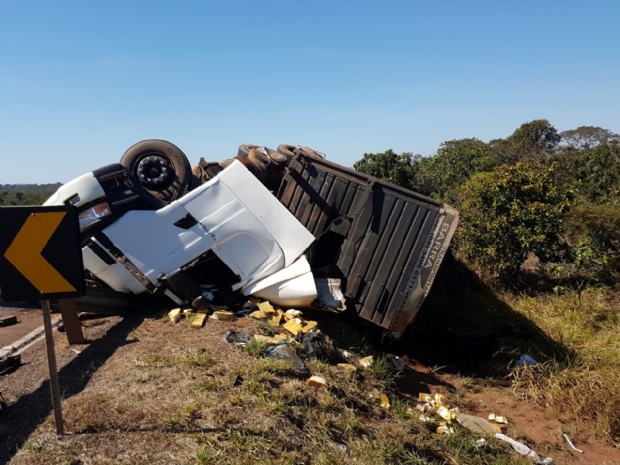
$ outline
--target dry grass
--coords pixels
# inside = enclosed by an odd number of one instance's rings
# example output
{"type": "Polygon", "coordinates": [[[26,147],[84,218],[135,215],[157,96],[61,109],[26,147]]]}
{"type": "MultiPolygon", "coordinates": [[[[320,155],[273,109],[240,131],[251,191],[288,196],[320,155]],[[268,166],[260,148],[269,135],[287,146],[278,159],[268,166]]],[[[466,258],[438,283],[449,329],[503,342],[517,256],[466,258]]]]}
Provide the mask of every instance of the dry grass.
{"type": "Polygon", "coordinates": [[[491,440],[485,450],[474,447],[477,436],[464,429],[451,436],[438,436],[432,428],[406,413],[411,401],[400,396],[392,381],[393,375],[380,357],[376,368],[349,376],[333,374],[324,361],[312,360],[308,362],[309,371],[327,378],[328,390],[310,387],[290,369],[290,362],[252,355],[222,340],[229,325],[217,322],[199,331],[183,324],[172,326],[164,320],[145,321],[133,334],[141,343],[123,346],[95,375],[83,391],[63,402],[68,436],[56,438],[49,418],[33,434],[13,460],[19,464],[147,464],[359,464],[501,464],[524,463],[505,447],[491,440]],[[380,392],[388,392],[392,405],[389,412],[380,407],[380,392]],[[240,385],[234,385],[239,376],[244,380],[240,385]]]}
{"type": "Polygon", "coordinates": [[[569,418],[594,426],[594,431],[599,435],[608,437],[615,441],[620,441],[620,308],[605,289],[593,289],[582,293],[580,300],[574,291],[534,298],[506,295],[502,297],[514,310],[526,316],[556,341],[574,351],[572,356],[562,359],[551,357],[541,359],[541,364],[531,367],[516,368],[513,374],[516,384],[516,389],[525,391],[529,397],[542,405],[552,408],[569,418]]]}

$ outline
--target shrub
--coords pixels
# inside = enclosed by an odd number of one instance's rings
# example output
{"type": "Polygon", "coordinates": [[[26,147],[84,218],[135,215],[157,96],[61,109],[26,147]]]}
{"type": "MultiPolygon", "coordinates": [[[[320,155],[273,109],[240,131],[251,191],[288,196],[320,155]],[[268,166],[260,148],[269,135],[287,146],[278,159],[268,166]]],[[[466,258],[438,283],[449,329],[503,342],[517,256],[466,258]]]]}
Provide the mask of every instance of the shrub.
{"type": "Polygon", "coordinates": [[[505,280],[514,278],[529,252],[533,252],[542,260],[549,260],[560,257],[563,250],[560,239],[562,228],[562,217],[568,210],[571,200],[570,190],[561,193],[554,182],[553,172],[555,165],[547,166],[535,163],[519,163],[513,166],[503,165],[488,173],[480,173],[472,177],[462,188],[460,193],[461,201],[462,228],[459,235],[460,243],[468,257],[505,280]]]}

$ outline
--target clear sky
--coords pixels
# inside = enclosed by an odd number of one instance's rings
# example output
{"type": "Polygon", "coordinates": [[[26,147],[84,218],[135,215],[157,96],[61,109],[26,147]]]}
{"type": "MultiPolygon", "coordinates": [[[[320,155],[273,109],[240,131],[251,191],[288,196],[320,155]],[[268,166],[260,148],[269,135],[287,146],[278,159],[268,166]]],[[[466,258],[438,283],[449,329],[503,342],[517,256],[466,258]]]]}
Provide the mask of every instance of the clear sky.
{"type": "Polygon", "coordinates": [[[282,143],[307,145],[326,153],[330,159],[350,167],[365,152],[393,150],[433,155],[442,141],[473,136],[486,140],[508,136],[523,122],[546,117],[559,131],[592,124],[620,133],[620,1],[572,0],[336,1],[263,0],[229,1],[59,1],[0,0],[0,183],[32,183],[65,182],[95,168],[118,161],[126,149],[139,140],[151,138],[169,139],[184,151],[193,165],[202,157],[215,161],[235,155],[240,143],[264,144],[273,148],[282,143]]]}

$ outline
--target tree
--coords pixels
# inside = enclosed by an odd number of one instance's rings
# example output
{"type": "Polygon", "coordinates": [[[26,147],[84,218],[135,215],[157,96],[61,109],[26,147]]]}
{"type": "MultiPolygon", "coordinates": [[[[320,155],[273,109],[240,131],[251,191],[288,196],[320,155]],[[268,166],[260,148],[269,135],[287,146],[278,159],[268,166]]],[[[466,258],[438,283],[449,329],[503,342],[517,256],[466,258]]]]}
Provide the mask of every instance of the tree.
{"type": "Polygon", "coordinates": [[[421,156],[406,152],[407,153],[397,154],[391,149],[381,153],[365,153],[362,159],[354,163],[354,169],[365,174],[376,177],[399,186],[413,190],[417,190],[414,185],[415,175],[421,156]]]}
{"type": "Polygon", "coordinates": [[[420,192],[442,201],[459,206],[458,193],[460,186],[476,173],[493,170],[495,163],[493,157],[489,155],[487,144],[475,138],[444,141],[435,156],[420,161],[415,182],[420,192]]]}
{"type": "Polygon", "coordinates": [[[538,119],[522,124],[512,135],[505,139],[498,139],[494,140],[489,143],[490,151],[494,154],[497,165],[508,164],[515,164],[519,162],[543,160],[548,157],[560,142],[561,137],[555,128],[545,119],[538,119]]]}
{"type": "Polygon", "coordinates": [[[588,126],[581,126],[575,129],[564,131],[560,134],[563,143],[578,150],[585,150],[597,147],[599,145],[612,141],[616,141],[620,140],[620,135],[616,134],[609,130],[600,127],[588,126]]]}
{"type": "Polygon", "coordinates": [[[570,192],[561,192],[554,183],[553,171],[556,165],[546,166],[536,163],[519,163],[515,165],[503,165],[491,172],[481,173],[474,176],[463,186],[461,193],[462,202],[461,211],[461,219],[462,229],[459,237],[467,256],[504,280],[514,279],[529,252],[533,252],[542,260],[558,259],[562,251],[560,236],[562,229],[562,217],[568,209],[572,198],[570,192]]]}

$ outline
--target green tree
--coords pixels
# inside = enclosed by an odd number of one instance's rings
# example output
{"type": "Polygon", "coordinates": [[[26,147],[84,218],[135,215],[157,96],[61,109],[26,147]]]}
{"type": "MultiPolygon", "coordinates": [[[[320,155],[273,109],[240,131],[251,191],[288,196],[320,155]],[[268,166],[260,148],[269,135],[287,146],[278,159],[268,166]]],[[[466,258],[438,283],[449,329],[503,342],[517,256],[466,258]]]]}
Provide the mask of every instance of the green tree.
{"type": "Polygon", "coordinates": [[[436,155],[422,160],[419,165],[415,182],[420,192],[442,201],[458,206],[459,202],[458,192],[462,184],[468,180],[471,176],[477,173],[492,170],[495,164],[493,157],[489,154],[487,144],[476,138],[452,140],[442,143],[436,155]]]}
{"type": "Polygon", "coordinates": [[[555,165],[545,166],[538,163],[519,163],[515,165],[503,165],[491,172],[481,173],[472,177],[462,188],[461,225],[460,240],[467,256],[504,280],[510,280],[517,276],[519,269],[529,252],[533,252],[543,261],[560,258],[562,250],[560,236],[562,229],[562,217],[568,209],[571,202],[570,192],[561,192],[555,184],[553,173],[555,165]]]}
{"type": "Polygon", "coordinates": [[[620,141],[616,140],[611,141],[598,144],[593,147],[580,150],[571,145],[563,148],[555,153],[552,158],[558,165],[557,176],[557,182],[570,190],[575,183],[579,184],[578,192],[582,201],[597,204],[620,204],[620,141]]]}
{"type": "Polygon", "coordinates": [[[376,177],[399,186],[413,190],[416,190],[415,183],[415,175],[421,156],[410,153],[397,154],[391,149],[381,153],[365,153],[362,159],[354,163],[354,169],[365,174],[376,177]]]}
{"type": "Polygon", "coordinates": [[[515,164],[519,162],[545,160],[559,144],[561,137],[555,127],[550,124],[548,120],[544,119],[538,119],[522,124],[512,135],[505,139],[499,139],[493,140],[489,143],[489,147],[496,160],[497,165],[508,164],[515,164]]]}

